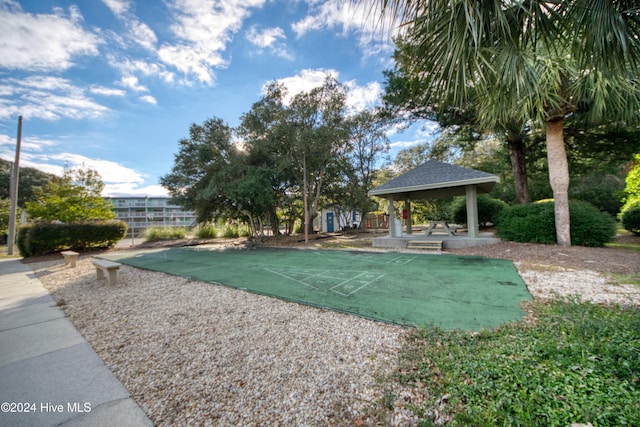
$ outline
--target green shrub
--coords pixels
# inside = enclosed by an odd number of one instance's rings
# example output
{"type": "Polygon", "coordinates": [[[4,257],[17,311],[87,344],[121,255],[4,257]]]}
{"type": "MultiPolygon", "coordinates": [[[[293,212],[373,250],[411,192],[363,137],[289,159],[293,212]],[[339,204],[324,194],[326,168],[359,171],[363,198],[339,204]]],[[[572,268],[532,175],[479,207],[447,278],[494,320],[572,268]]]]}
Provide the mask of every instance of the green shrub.
{"type": "Polygon", "coordinates": [[[625,208],[621,215],[621,219],[623,227],[627,230],[632,232],[636,234],[640,234],[640,201],[639,201],[625,208]]]}
{"type": "Polygon", "coordinates": [[[515,205],[507,208],[498,216],[496,225],[498,236],[504,239],[519,242],[525,242],[549,244],[555,243],[555,224],[553,203],[534,203],[530,204],[515,205]]]}
{"type": "MultiPolygon", "coordinates": [[[[491,224],[495,224],[498,216],[508,205],[504,201],[490,197],[490,196],[484,194],[478,196],[477,200],[478,216],[479,225],[484,226],[491,224]]],[[[462,198],[457,198],[452,205],[452,213],[451,217],[454,223],[459,224],[467,224],[467,213],[466,198],[462,198]]]]}
{"type": "Polygon", "coordinates": [[[235,238],[239,237],[238,227],[236,226],[228,226],[224,229],[222,237],[227,238],[235,238]]]}
{"type": "Polygon", "coordinates": [[[570,206],[571,243],[581,246],[602,247],[606,243],[613,241],[616,235],[616,223],[613,217],[607,213],[602,212],[588,202],[580,201],[571,201],[570,206]]]}
{"type": "Polygon", "coordinates": [[[585,201],[597,207],[600,211],[608,213],[614,217],[619,211],[622,205],[620,199],[620,195],[624,189],[624,180],[614,175],[603,175],[599,173],[593,173],[593,174],[572,180],[572,184],[569,190],[571,199],[585,201]]]}
{"type": "Polygon", "coordinates": [[[624,191],[624,199],[625,203],[622,209],[624,211],[633,205],[640,202],[640,153],[635,155],[632,165],[625,179],[626,185],[624,191]]]}
{"type": "Polygon", "coordinates": [[[187,229],[180,227],[151,227],[146,229],[144,233],[144,237],[145,241],[175,240],[184,239],[187,237],[187,229]]]}
{"type": "MultiPolygon", "coordinates": [[[[556,244],[554,206],[553,202],[546,201],[530,204],[513,206],[505,209],[498,218],[497,225],[497,232],[500,237],[511,241],[551,244],[556,244]]],[[[581,201],[570,201],[571,240],[574,245],[601,247],[615,238],[615,221],[610,215],[601,212],[596,208],[588,203],[581,201]]]]}
{"type": "Polygon", "coordinates": [[[127,229],[127,224],[121,221],[111,222],[85,222],[64,224],[48,223],[38,223],[20,227],[18,231],[17,245],[21,255],[25,257],[68,249],[75,249],[79,250],[95,248],[105,248],[112,247],[126,235],[127,229]]]}
{"type": "Polygon", "coordinates": [[[31,229],[32,225],[28,224],[18,228],[16,234],[16,245],[20,253],[24,258],[30,256],[27,245],[27,239],[31,229]]]}
{"type": "Polygon", "coordinates": [[[213,238],[217,237],[217,233],[216,228],[213,224],[207,223],[199,226],[196,232],[197,237],[200,238],[213,238]]]}

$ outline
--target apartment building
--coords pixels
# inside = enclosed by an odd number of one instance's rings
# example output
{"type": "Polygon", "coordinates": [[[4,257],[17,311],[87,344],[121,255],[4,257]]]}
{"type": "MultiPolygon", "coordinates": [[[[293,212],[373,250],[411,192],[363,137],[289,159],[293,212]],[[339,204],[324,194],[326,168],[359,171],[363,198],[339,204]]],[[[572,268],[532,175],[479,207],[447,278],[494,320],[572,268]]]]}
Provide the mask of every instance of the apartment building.
{"type": "Polygon", "coordinates": [[[180,206],[170,203],[169,197],[106,197],[105,199],[112,202],[117,219],[124,221],[128,224],[128,237],[132,232],[134,237],[140,236],[147,227],[165,227],[169,226],[182,227],[190,227],[196,225],[196,217],[194,212],[186,211],[180,206]]]}

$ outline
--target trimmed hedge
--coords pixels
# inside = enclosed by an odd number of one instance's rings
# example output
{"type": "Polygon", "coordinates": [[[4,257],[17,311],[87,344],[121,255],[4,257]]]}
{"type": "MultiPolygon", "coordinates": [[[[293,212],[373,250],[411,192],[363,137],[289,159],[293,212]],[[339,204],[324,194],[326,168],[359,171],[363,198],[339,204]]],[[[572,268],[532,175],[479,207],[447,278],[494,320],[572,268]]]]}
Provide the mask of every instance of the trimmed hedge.
{"type": "Polygon", "coordinates": [[[640,234],[640,200],[626,208],[624,210],[621,214],[621,220],[623,227],[627,230],[632,232],[636,234],[640,234]]]}
{"type": "MultiPolygon", "coordinates": [[[[486,225],[490,223],[495,224],[500,213],[509,206],[504,201],[493,198],[485,194],[477,196],[478,221],[480,225],[486,225]]],[[[452,206],[452,219],[455,224],[467,224],[467,213],[466,198],[462,197],[455,200],[452,206]]]]}
{"type": "MultiPolygon", "coordinates": [[[[556,244],[554,205],[552,201],[545,201],[531,204],[517,205],[505,209],[498,218],[497,225],[497,232],[499,237],[512,241],[549,244],[556,244]]],[[[615,238],[616,228],[615,220],[609,215],[600,211],[591,204],[581,201],[570,201],[571,240],[573,245],[600,247],[615,238]]]]}
{"type": "Polygon", "coordinates": [[[25,257],[68,249],[75,249],[80,250],[94,248],[108,248],[113,246],[125,236],[127,231],[127,223],[120,221],[115,222],[90,222],[62,224],[50,223],[37,223],[20,227],[17,234],[17,246],[22,256],[25,257]]]}

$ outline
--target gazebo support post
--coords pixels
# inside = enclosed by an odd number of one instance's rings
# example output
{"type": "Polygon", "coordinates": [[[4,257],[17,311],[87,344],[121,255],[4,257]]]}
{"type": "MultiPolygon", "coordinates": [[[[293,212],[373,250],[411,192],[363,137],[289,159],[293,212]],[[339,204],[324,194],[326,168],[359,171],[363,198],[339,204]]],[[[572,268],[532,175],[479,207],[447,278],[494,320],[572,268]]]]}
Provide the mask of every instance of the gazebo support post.
{"type": "Polygon", "coordinates": [[[389,196],[387,197],[388,203],[388,208],[387,212],[388,214],[389,232],[389,236],[393,238],[397,237],[397,233],[395,227],[395,220],[394,201],[393,196],[389,196]]]}
{"type": "Polygon", "coordinates": [[[411,212],[410,199],[406,199],[405,201],[404,208],[405,211],[407,216],[405,221],[406,233],[406,234],[411,235],[412,233],[412,223],[411,212]]]}
{"type": "Polygon", "coordinates": [[[468,238],[479,238],[479,222],[478,218],[477,197],[477,189],[475,185],[466,185],[466,196],[467,218],[468,238]]]}

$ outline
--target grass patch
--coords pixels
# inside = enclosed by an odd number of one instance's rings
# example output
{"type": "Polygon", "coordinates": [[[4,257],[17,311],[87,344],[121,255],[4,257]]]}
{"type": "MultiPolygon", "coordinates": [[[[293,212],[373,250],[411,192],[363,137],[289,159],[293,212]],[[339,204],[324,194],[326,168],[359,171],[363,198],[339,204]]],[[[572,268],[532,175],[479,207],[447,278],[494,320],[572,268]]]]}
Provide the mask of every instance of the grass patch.
{"type": "Polygon", "coordinates": [[[321,240],[313,242],[316,246],[329,249],[349,249],[372,248],[372,239],[351,239],[347,237],[339,237],[325,241],[321,240]]]}
{"type": "Polygon", "coordinates": [[[217,237],[217,231],[215,225],[208,223],[207,224],[203,224],[198,227],[196,231],[196,236],[199,238],[213,238],[217,237]]]}
{"type": "MultiPolygon", "coordinates": [[[[449,332],[438,329],[419,330],[407,343],[404,359],[406,365],[394,379],[407,387],[422,385],[428,389],[430,398],[423,404],[408,406],[423,420],[422,426],[449,419],[449,426],[489,425],[564,426],[574,423],[591,423],[595,426],[612,425],[640,425],[640,412],[637,407],[640,397],[640,309],[599,306],[587,303],[580,304],[568,302],[531,303],[537,317],[535,324],[514,323],[475,334],[459,331],[449,332]]],[[[386,407],[389,402],[379,402],[386,407]]]]}
{"type": "Polygon", "coordinates": [[[520,269],[535,271],[540,272],[558,272],[567,271],[564,267],[557,265],[546,264],[542,264],[534,263],[526,261],[520,261],[520,269]]]}
{"type": "Polygon", "coordinates": [[[628,243],[612,242],[614,243],[606,243],[605,245],[606,247],[622,249],[632,250],[640,252],[640,244],[628,243]]]}
{"type": "Polygon", "coordinates": [[[174,240],[185,239],[188,233],[186,229],[181,227],[151,227],[146,229],[144,233],[144,237],[145,241],[174,240]]]}
{"type": "Polygon", "coordinates": [[[640,286],[640,274],[634,273],[624,274],[626,273],[604,273],[609,283],[616,285],[627,284],[633,285],[640,286]]]}

